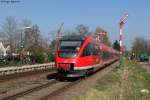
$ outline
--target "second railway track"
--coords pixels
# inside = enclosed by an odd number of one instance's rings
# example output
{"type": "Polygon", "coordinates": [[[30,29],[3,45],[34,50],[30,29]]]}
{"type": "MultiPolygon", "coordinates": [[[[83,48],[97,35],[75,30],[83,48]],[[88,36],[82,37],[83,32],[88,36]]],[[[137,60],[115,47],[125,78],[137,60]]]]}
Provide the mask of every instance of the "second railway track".
{"type": "Polygon", "coordinates": [[[30,89],[25,90],[12,95],[10,95],[6,97],[2,98],[2,100],[46,100],[50,98],[52,98],[68,89],[81,82],[82,81],[87,79],[91,77],[86,78],[84,80],[84,78],[72,81],[59,81],[55,79],[49,80],[49,82],[42,84],[38,86],[34,87],[30,89]]]}
{"type": "Polygon", "coordinates": [[[18,98],[26,95],[31,93],[35,91],[39,91],[41,89],[45,88],[58,82],[57,80],[53,80],[51,81],[46,83],[32,88],[30,89],[25,90],[10,96],[2,98],[4,100],[14,100],[18,98]]]}
{"type": "Polygon", "coordinates": [[[21,99],[26,100],[36,100],[41,99],[39,100],[44,100],[44,98],[46,98],[50,96],[56,95],[58,92],[70,87],[71,86],[76,83],[80,81],[81,80],[77,80],[73,82],[64,81],[52,80],[51,81],[41,85],[34,87],[30,89],[25,90],[15,94],[11,95],[7,97],[2,98],[2,100],[16,100],[20,99],[23,100],[21,99]],[[50,92],[45,92],[45,91],[49,91],[50,92]]]}

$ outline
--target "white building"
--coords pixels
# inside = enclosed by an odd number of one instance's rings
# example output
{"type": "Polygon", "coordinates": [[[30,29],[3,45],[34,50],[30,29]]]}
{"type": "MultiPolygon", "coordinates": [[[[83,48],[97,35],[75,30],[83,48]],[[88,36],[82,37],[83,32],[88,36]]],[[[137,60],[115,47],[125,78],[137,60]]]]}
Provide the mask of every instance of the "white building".
{"type": "Polygon", "coordinates": [[[0,55],[5,56],[7,55],[7,51],[11,50],[10,49],[10,46],[7,46],[6,49],[1,41],[0,44],[0,55]]]}

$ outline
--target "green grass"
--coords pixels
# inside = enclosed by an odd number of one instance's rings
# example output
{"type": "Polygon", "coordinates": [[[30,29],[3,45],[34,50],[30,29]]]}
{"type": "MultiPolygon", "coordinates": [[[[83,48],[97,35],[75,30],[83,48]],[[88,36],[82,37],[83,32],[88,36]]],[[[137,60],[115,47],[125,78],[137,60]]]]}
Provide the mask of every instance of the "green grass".
{"type": "Polygon", "coordinates": [[[133,94],[132,97],[133,99],[131,100],[150,100],[150,74],[145,71],[145,70],[140,67],[140,65],[134,62],[135,63],[130,63],[128,69],[129,67],[130,75],[129,80],[131,83],[132,90],[133,94]],[[149,93],[142,93],[141,91],[142,89],[146,89],[149,90],[149,93]]]}
{"type": "Polygon", "coordinates": [[[118,74],[113,72],[113,73],[106,75],[108,76],[103,77],[103,79],[98,81],[95,87],[97,89],[101,91],[108,89],[112,87],[114,87],[112,86],[118,84],[119,78],[118,74]]]}
{"type": "Polygon", "coordinates": [[[113,72],[110,73],[102,78],[101,80],[97,81],[97,83],[94,87],[89,89],[88,91],[81,95],[75,98],[75,100],[150,100],[150,77],[150,73],[148,73],[143,69],[142,69],[138,63],[134,62],[128,61],[124,59],[123,61],[124,65],[121,67],[114,69],[113,72]],[[142,93],[141,90],[142,90],[145,89],[149,91],[149,92],[145,93],[142,93]]]}

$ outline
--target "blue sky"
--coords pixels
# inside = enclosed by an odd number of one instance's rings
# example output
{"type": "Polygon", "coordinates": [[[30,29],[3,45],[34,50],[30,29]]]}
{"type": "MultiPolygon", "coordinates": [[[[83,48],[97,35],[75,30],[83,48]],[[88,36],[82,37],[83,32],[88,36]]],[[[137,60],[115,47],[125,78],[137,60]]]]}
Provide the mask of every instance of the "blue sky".
{"type": "Polygon", "coordinates": [[[113,42],[115,40],[119,38],[118,20],[125,14],[123,13],[128,13],[129,15],[128,19],[124,27],[123,36],[124,41],[124,45],[125,45],[129,48],[130,48],[135,37],[140,36],[147,38],[145,39],[150,39],[150,34],[149,30],[150,22],[150,0],[18,0],[21,2],[19,3],[6,3],[0,2],[0,26],[4,21],[7,15],[8,16],[15,16],[18,21],[20,21],[23,19],[27,19],[31,20],[33,24],[38,24],[44,36],[47,36],[49,32],[57,29],[62,22],[64,22],[64,29],[73,29],[79,24],[83,24],[89,27],[91,31],[95,31],[96,26],[99,26],[107,30],[111,41],[113,42]]]}

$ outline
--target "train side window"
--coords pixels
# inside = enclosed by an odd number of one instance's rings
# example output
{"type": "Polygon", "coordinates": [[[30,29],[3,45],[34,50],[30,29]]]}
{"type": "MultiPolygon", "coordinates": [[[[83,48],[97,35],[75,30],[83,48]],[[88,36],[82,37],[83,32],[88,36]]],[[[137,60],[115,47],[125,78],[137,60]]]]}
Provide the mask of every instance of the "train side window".
{"type": "Polygon", "coordinates": [[[89,43],[90,47],[91,52],[90,50],[91,54],[92,55],[97,55],[98,53],[98,48],[96,47],[97,46],[92,43],[89,43]]]}
{"type": "Polygon", "coordinates": [[[84,49],[81,55],[82,57],[86,56],[90,56],[92,54],[91,51],[92,51],[90,47],[91,47],[89,42],[84,49]]]}
{"type": "Polygon", "coordinates": [[[86,47],[84,49],[81,56],[83,57],[84,56],[97,55],[98,55],[99,49],[98,51],[98,47],[97,47],[93,44],[91,43],[92,42],[88,43],[86,47]]]}
{"type": "Polygon", "coordinates": [[[93,55],[98,55],[99,53],[99,51],[98,46],[94,45],[93,55]]]}
{"type": "Polygon", "coordinates": [[[98,51],[95,45],[93,45],[93,55],[97,55],[98,53],[97,54],[98,51]]]}
{"type": "Polygon", "coordinates": [[[98,56],[102,57],[103,53],[102,49],[100,48],[101,47],[96,45],[97,55],[100,55],[98,56]]]}

